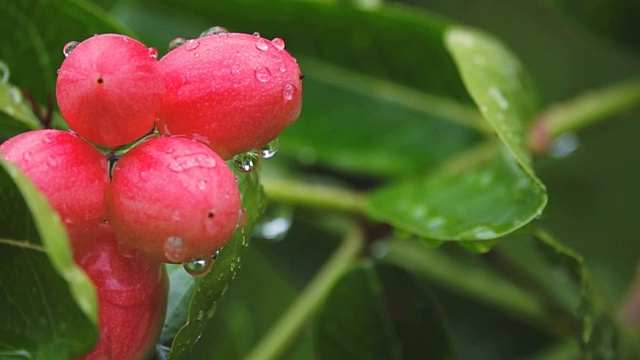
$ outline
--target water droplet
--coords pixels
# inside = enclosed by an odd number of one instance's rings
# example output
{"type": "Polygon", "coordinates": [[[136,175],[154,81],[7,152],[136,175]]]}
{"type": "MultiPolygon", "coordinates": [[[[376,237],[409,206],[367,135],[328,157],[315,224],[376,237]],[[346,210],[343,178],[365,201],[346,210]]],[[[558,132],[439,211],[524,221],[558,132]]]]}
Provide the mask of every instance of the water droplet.
{"type": "Polygon", "coordinates": [[[158,50],[156,48],[152,47],[151,46],[148,50],[149,56],[153,59],[157,59],[158,55],[158,50]]]}
{"type": "Polygon", "coordinates": [[[204,180],[200,180],[199,182],[198,180],[197,186],[199,190],[205,190],[206,188],[207,182],[204,180]]]}
{"type": "Polygon", "coordinates": [[[180,37],[176,38],[169,43],[168,49],[169,51],[173,50],[182,45],[186,43],[186,40],[183,38],[180,37]]]}
{"type": "Polygon", "coordinates": [[[197,315],[197,320],[199,321],[203,319],[204,317],[204,311],[202,310],[200,310],[197,315]]]}
{"type": "Polygon", "coordinates": [[[240,171],[245,173],[249,173],[256,170],[259,166],[261,158],[260,152],[253,150],[247,152],[241,153],[234,156],[233,161],[234,166],[240,171]]]}
{"type": "Polygon", "coordinates": [[[183,239],[177,236],[169,236],[165,241],[163,246],[164,254],[167,260],[176,263],[182,261],[186,254],[187,249],[183,239]]]}
{"type": "Polygon", "coordinates": [[[270,205],[260,219],[259,223],[255,226],[254,234],[258,237],[273,241],[280,241],[285,237],[291,227],[293,219],[293,208],[286,206],[280,206],[270,205]]]}
{"type": "Polygon", "coordinates": [[[258,32],[254,32],[253,35],[257,37],[260,37],[260,33],[258,32]]]}
{"type": "Polygon", "coordinates": [[[267,159],[273,157],[277,152],[279,148],[279,139],[277,138],[268,143],[264,146],[262,147],[260,151],[262,158],[267,159]]]}
{"type": "Polygon", "coordinates": [[[131,258],[135,256],[135,251],[133,248],[126,244],[118,241],[117,246],[118,251],[123,257],[127,258],[131,258]]]}
{"type": "Polygon", "coordinates": [[[260,81],[261,82],[266,82],[270,81],[271,73],[268,68],[261,66],[260,66],[256,68],[254,72],[256,79],[260,81]]]}
{"type": "Polygon", "coordinates": [[[228,291],[229,289],[229,285],[227,282],[223,288],[221,294],[221,296],[225,295],[228,291]]]}
{"type": "Polygon", "coordinates": [[[231,74],[236,74],[240,73],[240,66],[237,64],[235,64],[231,66],[230,70],[231,74]]]}
{"type": "Polygon", "coordinates": [[[267,40],[263,39],[264,38],[259,38],[255,45],[255,47],[259,50],[264,51],[268,50],[269,46],[267,40]]]}
{"type": "Polygon", "coordinates": [[[191,40],[187,40],[185,44],[185,49],[186,51],[190,51],[194,50],[200,46],[200,42],[196,39],[189,39],[191,40]]]}
{"type": "Polygon", "coordinates": [[[22,156],[23,160],[28,161],[30,161],[32,157],[32,156],[31,152],[27,151],[25,152],[24,152],[22,156]]]}
{"type": "Polygon", "coordinates": [[[294,85],[288,83],[284,85],[282,91],[283,98],[287,101],[288,101],[292,100],[294,95],[295,89],[294,85]]]}
{"type": "Polygon", "coordinates": [[[71,53],[79,44],[79,42],[75,41],[71,41],[64,45],[63,49],[63,53],[65,57],[68,57],[71,53]]]}
{"type": "Polygon", "coordinates": [[[46,136],[42,138],[42,142],[46,144],[48,144],[52,142],[51,137],[47,136],[46,136]]]}
{"type": "Polygon", "coordinates": [[[247,222],[247,218],[248,218],[247,214],[245,210],[241,208],[240,210],[239,208],[238,214],[237,227],[239,227],[244,226],[247,222]]]}
{"type": "Polygon", "coordinates": [[[200,56],[198,52],[197,52],[193,55],[197,58],[200,56]]]}
{"type": "Polygon", "coordinates": [[[8,82],[10,75],[10,71],[8,66],[4,62],[0,61],[0,83],[4,83],[3,84],[8,82]]]}
{"type": "Polygon", "coordinates": [[[191,275],[195,277],[200,276],[206,275],[211,269],[213,264],[213,261],[210,256],[198,256],[188,261],[183,264],[184,269],[191,275]]]}
{"type": "Polygon", "coordinates": [[[207,312],[207,316],[210,320],[214,315],[217,307],[216,306],[212,306],[207,312]]]}
{"type": "Polygon", "coordinates": [[[283,39],[279,38],[275,38],[271,40],[271,43],[279,50],[283,50],[285,47],[285,43],[283,39]]]}
{"type": "Polygon", "coordinates": [[[579,140],[578,136],[574,133],[566,133],[553,140],[547,153],[552,157],[560,159],[568,156],[576,150],[579,146],[579,140]]]}
{"type": "Polygon", "coordinates": [[[58,166],[58,161],[52,156],[51,156],[47,158],[46,162],[50,167],[54,168],[58,166]]]}
{"type": "Polygon", "coordinates": [[[214,168],[216,165],[215,159],[208,155],[204,153],[195,153],[197,154],[192,154],[180,156],[175,157],[173,163],[172,161],[169,165],[170,170],[177,172],[181,172],[195,167],[208,168],[214,168]]]}
{"type": "Polygon", "coordinates": [[[287,71],[286,67],[284,63],[282,63],[279,68],[280,72],[282,72],[283,73],[287,71]]]}
{"type": "Polygon", "coordinates": [[[221,26],[214,26],[202,32],[199,37],[203,37],[213,35],[217,35],[226,33],[230,32],[227,29],[221,26]]]}

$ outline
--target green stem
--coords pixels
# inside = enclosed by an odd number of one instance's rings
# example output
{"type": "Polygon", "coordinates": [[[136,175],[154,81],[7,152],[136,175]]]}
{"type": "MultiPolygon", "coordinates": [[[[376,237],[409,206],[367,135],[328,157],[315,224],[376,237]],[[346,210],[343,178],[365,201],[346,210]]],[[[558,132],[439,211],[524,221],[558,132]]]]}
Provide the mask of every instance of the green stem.
{"type": "Polygon", "coordinates": [[[640,106],[640,82],[628,82],[601,89],[590,91],[570,100],[555,105],[542,112],[534,123],[529,141],[530,148],[535,152],[542,152],[547,149],[552,139],[566,133],[580,129],[599,121],[629,110],[634,107],[640,106]]]}
{"type": "Polygon", "coordinates": [[[272,178],[263,178],[262,183],[268,198],[281,203],[292,204],[299,206],[320,209],[335,210],[357,214],[363,214],[366,199],[365,195],[357,191],[333,185],[308,183],[300,181],[272,178]]]}
{"type": "Polygon", "coordinates": [[[351,226],[339,247],[301,294],[294,303],[265,336],[252,350],[245,359],[249,360],[266,360],[279,358],[319,307],[340,277],[358,256],[363,246],[364,234],[359,227],[351,226]]]}

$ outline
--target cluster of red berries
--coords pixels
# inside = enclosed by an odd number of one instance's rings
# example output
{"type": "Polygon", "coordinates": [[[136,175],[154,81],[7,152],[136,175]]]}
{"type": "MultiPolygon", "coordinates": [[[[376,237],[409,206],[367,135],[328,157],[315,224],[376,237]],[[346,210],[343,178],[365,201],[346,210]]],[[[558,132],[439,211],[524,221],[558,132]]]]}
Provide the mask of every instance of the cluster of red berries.
{"type": "Polygon", "coordinates": [[[158,52],[127,36],[112,34],[96,35],[79,43],[71,42],[64,47],[65,59],[58,73],[56,96],[61,113],[72,131],[40,130],[21,134],[0,145],[2,155],[19,166],[45,195],[65,224],[77,263],[87,272],[97,288],[100,310],[101,338],[96,348],[84,359],[138,359],[148,351],[157,337],[165,312],[167,285],[163,262],[192,264],[202,270],[210,264],[212,255],[231,238],[242,215],[240,194],[234,173],[224,161],[236,158],[240,170],[249,170],[252,162],[273,155],[278,134],[298,117],[301,106],[301,73],[296,61],[284,49],[284,42],[278,38],[269,41],[257,35],[230,33],[221,28],[213,28],[195,40],[175,39],[168,54],[158,60],[158,52]],[[102,147],[105,154],[93,145],[102,147]]]}

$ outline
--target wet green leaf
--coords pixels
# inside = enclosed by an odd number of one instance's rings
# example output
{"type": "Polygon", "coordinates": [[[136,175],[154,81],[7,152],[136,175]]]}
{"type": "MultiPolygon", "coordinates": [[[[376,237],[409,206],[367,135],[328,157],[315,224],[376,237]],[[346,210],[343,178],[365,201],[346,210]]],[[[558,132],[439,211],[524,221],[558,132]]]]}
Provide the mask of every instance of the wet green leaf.
{"type": "Polygon", "coordinates": [[[546,203],[545,189],[533,179],[507,154],[498,153],[495,158],[459,172],[445,170],[422,179],[413,180],[385,187],[372,193],[367,204],[367,212],[372,217],[423,237],[446,241],[495,239],[523,226],[540,214],[546,203]]]}
{"type": "MultiPolygon", "coordinates": [[[[189,291],[193,291],[188,310],[188,317],[185,324],[178,332],[174,339],[169,357],[171,359],[185,359],[204,330],[206,325],[215,313],[217,305],[216,301],[228,291],[231,282],[235,277],[241,266],[247,250],[255,223],[265,208],[265,197],[256,172],[241,176],[239,181],[242,197],[242,206],[246,215],[246,223],[238,228],[231,240],[225,245],[218,255],[210,272],[201,278],[196,278],[194,282],[195,289],[191,289],[188,283],[183,287],[189,291]]],[[[173,316],[169,319],[172,323],[165,325],[165,329],[175,328],[176,324],[181,318],[180,311],[176,309],[171,309],[173,316]]],[[[181,299],[174,299],[170,300],[178,306],[186,305],[181,299]]]]}
{"type": "Polygon", "coordinates": [[[34,114],[19,88],[9,83],[9,67],[0,60],[0,138],[8,138],[16,134],[24,131],[36,129],[41,127],[40,122],[34,114]]]}
{"type": "Polygon", "coordinates": [[[16,166],[0,159],[0,195],[3,205],[0,209],[0,287],[3,294],[0,298],[0,358],[23,355],[35,359],[69,359],[89,351],[97,339],[97,298],[91,282],[81,269],[75,265],[63,226],[58,215],[53,211],[44,197],[16,166]]]}

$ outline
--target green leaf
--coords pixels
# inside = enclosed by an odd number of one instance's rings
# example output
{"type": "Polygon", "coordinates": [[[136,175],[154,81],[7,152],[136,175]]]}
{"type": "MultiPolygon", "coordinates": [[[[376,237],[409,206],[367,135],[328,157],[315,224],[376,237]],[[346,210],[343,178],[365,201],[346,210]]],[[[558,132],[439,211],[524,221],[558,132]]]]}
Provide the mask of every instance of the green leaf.
{"type": "Polygon", "coordinates": [[[428,293],[414,282],[408,274],[397,268],[386,265],[375,267],[370,263],[366,262],[355,267],[343,276],[329,295],[314,324],[314,338],[316,354],[319,359],[398,359],[424,358],[445,359],[455,357],[437,307],[428,293]]]}
{"type": "Polygon", "coordinates": [[[25,100],[19,88],[12,85],[8,82],[9,78],[9,68],[4,62],[0,61],[0,138],[7,138],[24,131],[37,129],[41,127],[39,120],[34,114],[29,105],[25,100]]]}
{"type": "Polygon", "coordinates": [[[423,237],[446,241],[495,239],[523,226],[539,215],[546,203],[546,195],[544,187],[534,180],[507,154],[495,154],[495,149],[489,148],[488,157],[495,157],[460,172],[445,170],[422,179],[413,180],[385,187],[372,193],[367,204],[367,213],[374,218],[423,237]]]}
{"type": "MultiPolygon", "coordinates": [[[[613,313],[612,307],[604,298],[595,283],[593,276],[586,266],[583,257],[556,241],[547,232],[538,231],[533,235],[538,244],[538,249],[551,265],[567,279],[577,290],[575,295],[579,305],[578,309],[582,322],[582,331],[579,339],[584,359],[609,359],[628,358],[622,352],[620,334],[613,313]]],[[[638,356],[637,352],[634,357],[638,356]]]]}
{"type": "Polygon", "coordinates": [[[0,0],[0,33],[4,34],[0,43],[3,59],[11,68],[12,77],[16,85],[29,91],[39,103],[45,103],[49,96],[54,96],[56,77],[56,71],[64,59],[62,49],[66,43],[73,40],[80,41],[97,33],[111,32],[129,34],[129,30],[116,22],[97,6],[85,0],[72,0],[50,1],[26,0],[22,1],[0,0]]]}
{"type": "Polygon", "coordinates": [[[457,65],[467,89],[483,115],[515,158],[535,180],[535,176],[531,164],[531,158],[525,142],[525,125],[535,112],[535,97],[530,80],[516,57],[512,54],[499,42],[493,38],[479,31],[453,26],[446,31],[444,40],[457,65]]]}
{"type": "MultiPolygon", "coordinates": [[[[264,194],[256,172],[240,176],[239,184],[241,189],[242,199],[242,205],[247,219],[245,224],[239,227],[233,237],[221,250],[210,272],[206,276],[195,279],[195,289],[190,301],[186,322],[176,335],[169,356],[171,360],[188,358],[189,353],[195,344],[195,340],[201,336],[206,325],[216,312],[216,301],[228,291],[230,283],[235,278],[245,256],[254,226],[266,206],[264,194]]],[[[176,321],[173,316],[167,321],[176,321]]],[[[176,309],[172,309],[172,313],[176,313],[176,309]]],[[[178,300],[178,304],[185,303],[178,300]]],[[[176,304],[176,299],[171,301],[176,304]]],[[[189,285],[184,288],[189,289],[189,285]]]]}
{"type": "Polygon", "coordinates": [[[97,339],[97,299],[92,283],[73,260],[66,233],[58,215],[53,211],[44,197],[16,166],[0,159],[0,196],[4,204],[0,209],[0,285],[3,295],[0,299],[0,357],[20,354],[35,359],[69,359],[89,351],[97,339]]]}
{"type": "Polygon", "coordinates": [[[141,6],[121,5],[113,13],[137,31],[147,41],[160,49],[165,49],[169,41],[178,36],[195,37],[208,26],[221,25],[233,31],[252,33],[257,30],[265,37],[281,37],[286,41],[288,50],[297,57],[305,74],[303,111],[297,123],[284,131],[281,138],[282,154],[306,164],[318,164],[353,173],[381,176],[396,176],[424,171],[451,155],[478,141],[478,129],[484,129],[480,114],[472,106],[453,63],[441,40],[447,25],[446,21],[432,14],[396,5],[386,5],[374,10],[364,10],[347,4],[281,0],[265,2],[258,0],[238,0],[211,2],[166,0],[156,1],[144,0],[141,6]],[[158,29],[159,21],[167,27],[158,29]]]}

